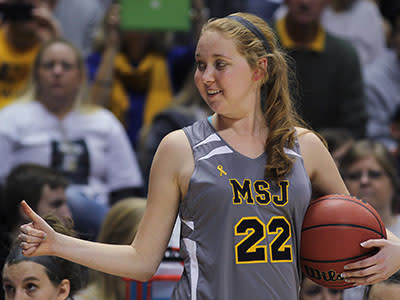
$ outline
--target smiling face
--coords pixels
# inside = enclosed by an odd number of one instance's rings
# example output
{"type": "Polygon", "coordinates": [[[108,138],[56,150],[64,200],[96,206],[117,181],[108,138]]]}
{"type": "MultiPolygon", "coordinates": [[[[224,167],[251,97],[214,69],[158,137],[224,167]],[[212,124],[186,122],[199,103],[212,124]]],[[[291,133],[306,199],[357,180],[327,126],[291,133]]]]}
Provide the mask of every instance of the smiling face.
{"type": "Polygon", "coordinates": [[[245,113],[259,101],[258,92],[258,85],[255,78],[255,71],[251,69],[245,57],[239,53],[233,40],[227,39],[220,32],[208,30],[203,33],[199,40],[196,51],[196,60],[197,68],[194,76],[196,85],[202,97],[213,111],[233,118],[238,117],[245,113]]]}
{"type": "Polygon", "coordinates": [[[70,289],[69,281],[65,279],[56,287],[50,280],[46,272],[45,267],[40,264],[30,261],[22,261],[18,263],[4,266],[3,273],[3,286],[5,293],[6,300],[62,300],[67,299],[70,289]]]}

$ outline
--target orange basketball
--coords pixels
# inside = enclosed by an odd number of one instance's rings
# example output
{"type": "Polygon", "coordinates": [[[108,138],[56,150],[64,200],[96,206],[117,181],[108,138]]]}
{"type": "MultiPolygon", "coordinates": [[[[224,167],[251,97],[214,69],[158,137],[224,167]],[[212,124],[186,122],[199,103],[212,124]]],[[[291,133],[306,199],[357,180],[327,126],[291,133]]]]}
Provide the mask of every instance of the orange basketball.
{"type": "Polygon", "coordinates": [[[333,195],[327,195],[312,201],[311,202],[304,218],[302,229],[301,244],[301,267],[303,274],[315,282],[326,287],[340,289],[351,287],[351,284],[346,283],[340,275],[344,270],[344,266],[349,263],[366,258],[376,253],[377,249],[364,248],[360,246],[361,242],[371,239],[377,239],[386,238],[386,232],[385,227],[380,217],[373,207],[367,203],[349,195],[333,195]]]}

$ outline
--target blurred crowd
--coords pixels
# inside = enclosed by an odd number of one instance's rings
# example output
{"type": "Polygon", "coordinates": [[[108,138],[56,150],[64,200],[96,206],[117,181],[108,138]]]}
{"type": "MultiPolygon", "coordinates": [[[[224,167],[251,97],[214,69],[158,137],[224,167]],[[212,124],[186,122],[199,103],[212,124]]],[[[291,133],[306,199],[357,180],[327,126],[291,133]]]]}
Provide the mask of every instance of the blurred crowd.
{"type": "MultiPolygon", "coordinates": [[[[193,0],[190,4],[190,29],[186,31],[128,29],[120,26],[125,1],[98,0],[0,0],[0,237],[0,263],[7,280],[3,285],[6,295],[18,288],[7,274],[15,275],[26,271],[11,272],[20,251],[13,243],[20,224],[26,222],[19,208],[20,200],[26,200],[32,208],[42,216],[50,214],[59,218],[63,227],[71,223],[77,235],[88,240],[128,244],[132,240],[144,209],[151,164],[158,145],[167,133],[184,127],[212,113],[202,100],[193,82],[195,45],[202,26],[211,17],[222,17],[237,11],[254,13],[268,22],[274,30],[292,68],[290,75],[291,95],[297,109],[309,126],[324,137],[351,194],[371,203],[379,213],[387,227],[400,237],[399,173],[400,169],[400,0],[193,0]]],[[[81,290],[74,299],[123,299],[124,291],[121,279],[81,269],[80,285],[61,286],[61,299],[71,298],[79,286],[81,290]]],[[[331,299],[356,300],[374,294],[370,290],[358,289],[335,293],[306,281],[301,299],[331,299]]],[[[179,219],[164,260],[179,262],[179,219]]],[[[39,264],[47,268],[47,262],[25,262],[39,264]]],[[[73,283],[78,279],[65,277],[73,283]]]]}

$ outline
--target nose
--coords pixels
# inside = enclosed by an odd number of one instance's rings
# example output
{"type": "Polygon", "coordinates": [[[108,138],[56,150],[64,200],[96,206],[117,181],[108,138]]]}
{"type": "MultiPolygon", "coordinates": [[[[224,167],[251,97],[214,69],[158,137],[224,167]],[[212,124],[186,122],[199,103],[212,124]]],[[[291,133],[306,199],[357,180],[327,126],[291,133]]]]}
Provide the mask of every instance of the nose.
{"type": "Polygon", "coordinates": [[[203,71],[202,76],[202,80],[204,84],[208,85],[214,82],[215,80],[214,73],[214,69],[212,67],[208,67],[203,71]]]}
{"type": "Polygon", "coordinates": [[[15,291],[14,298],[13,296],[12,300],[26,300],[30,298],[26,295],[26,294],[23,289],[19,288],[18,287],[15,291]]]}
{"type": "Polygon", "coordinates": [[[57,74],[61,74],[63,70],[63,66],[59,63],[55,63],[55,65],[54,65],[52,70],[54,74],[59,75],[57,74]]]}
{"type": "Polygon", "coordinates": [[[360,180],[360,184],[368,184],[369,182],[369,177],[367,172],[362,172],[361,175],[360,180]]]}

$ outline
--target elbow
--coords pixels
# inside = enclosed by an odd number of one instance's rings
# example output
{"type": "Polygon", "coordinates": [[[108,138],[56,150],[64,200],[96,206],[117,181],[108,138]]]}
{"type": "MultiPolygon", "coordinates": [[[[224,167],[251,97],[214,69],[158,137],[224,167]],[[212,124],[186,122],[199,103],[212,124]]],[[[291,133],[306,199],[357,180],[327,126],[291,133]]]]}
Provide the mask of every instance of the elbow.
{"type": "Polygon", "coordinates": [[[129,275],[128,274],[129,278],[130,278],[140,282],[146,282],[150,280],[154,275],[156,272],[158,268],[158,265],[148,264],[144,264],[138,267],[135,271],[131,271],[129,275]]]}
{"type": "Polygon", "coordinates": [[[156,271],[149,271],[147,272],[143,272],[140,274],[135,274],[138,275],[134,277],[136,277],[135,280],[142,282],[147,282],[154,276],[155,272],[156,271]]]}

